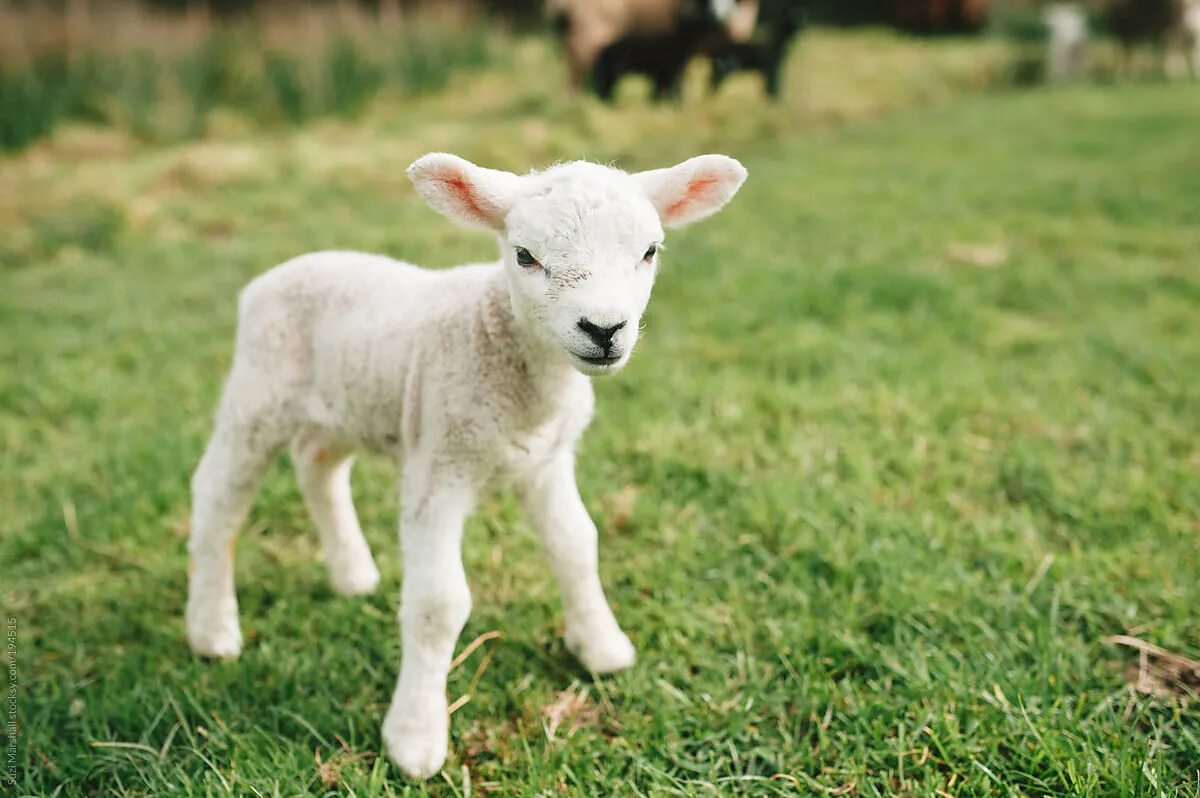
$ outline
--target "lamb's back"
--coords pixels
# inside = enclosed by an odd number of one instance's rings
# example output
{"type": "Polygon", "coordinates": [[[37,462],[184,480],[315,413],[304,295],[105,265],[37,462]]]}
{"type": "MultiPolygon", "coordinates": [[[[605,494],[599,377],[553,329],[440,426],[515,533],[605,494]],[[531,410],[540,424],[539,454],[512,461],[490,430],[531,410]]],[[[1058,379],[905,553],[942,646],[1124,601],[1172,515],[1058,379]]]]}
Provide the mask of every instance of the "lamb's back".
{"type": "Polygon", "coordinates": [[[304,414],[311,422],[342,429],[356,437],[375,438],[385,434],[401,415],[409,377],[425,350],[441,350],[442,356],[463,354],[445,351],[445,341],[459,339],[459,334],[446,335],[447,329],[465,326],[473,303],[496,275],[498,264],[471,265],[444,270],[429,270],[382,256],[349,252],[319,252],[293,259],[261,275],[245,288],[240,299],[237,361],[251,371],[264,376],[290,396],[303,396],[304,414]]]}

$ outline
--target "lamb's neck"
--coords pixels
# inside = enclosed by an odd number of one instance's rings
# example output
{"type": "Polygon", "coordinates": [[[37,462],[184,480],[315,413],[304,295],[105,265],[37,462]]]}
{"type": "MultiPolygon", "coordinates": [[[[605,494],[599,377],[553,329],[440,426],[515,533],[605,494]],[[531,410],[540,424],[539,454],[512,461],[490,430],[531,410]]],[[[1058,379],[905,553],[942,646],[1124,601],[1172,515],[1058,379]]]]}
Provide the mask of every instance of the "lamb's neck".
{"type": "Polygon", "coordinates": [[[481,297],[477,311],[481,332],[481,345],[486,346],[495,360],[506,363],[520,379],[527,382],[528,388],[538,392],[557,392],[565,382],[588,379],[574,368],[560,348],[538,336],[514,307],[503,265],[498,265],[481,297]]]}

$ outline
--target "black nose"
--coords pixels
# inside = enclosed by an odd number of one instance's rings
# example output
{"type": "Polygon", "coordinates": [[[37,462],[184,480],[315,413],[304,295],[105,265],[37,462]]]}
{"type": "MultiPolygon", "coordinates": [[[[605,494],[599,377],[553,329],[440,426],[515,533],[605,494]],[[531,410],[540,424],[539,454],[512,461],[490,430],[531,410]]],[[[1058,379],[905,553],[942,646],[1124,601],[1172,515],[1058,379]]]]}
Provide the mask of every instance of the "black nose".
{"type": "Polygon", "coordinates": [[[591,322],[585,318],[581,318],[578,322],[577,326],[598,346],[607,351],[612,345],[612,340],[618,330],[622,328],[627,324],[624,321],[608,327],[601,327],[591,322]]]}

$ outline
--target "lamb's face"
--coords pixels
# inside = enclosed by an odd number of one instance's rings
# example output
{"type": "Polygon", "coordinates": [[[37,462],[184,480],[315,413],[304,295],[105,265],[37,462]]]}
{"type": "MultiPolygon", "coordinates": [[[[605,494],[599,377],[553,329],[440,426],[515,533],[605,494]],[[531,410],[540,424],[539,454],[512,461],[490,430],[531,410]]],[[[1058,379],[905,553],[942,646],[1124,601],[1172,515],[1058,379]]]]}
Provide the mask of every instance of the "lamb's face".
{"type": "Polygon", "coordinates": [[[630,176],[589,164],[572,164],[547,174],[545,182],[514,204],[506,218],[502,234],[503,256],[515,309],[522,321],[543,340],[560,349],[576,368],[589,376],[616,372],[627,362],[638,336],[640,321],[648,302],[656,272],[663,231],[657,212],[630,176]]]}
{"type": "Polygon", "coordinates": [[[722,155],[697,156],[674,167],[631,174],[586,162],[568,163],[525,176],[478,167],[455,156],[435,153],[419,158],[407,171],[416,188],[431,206],[459,223],[491,229],[500,234],[513,307],[520,323],[538,337],[560,351],[575,368],[588,375],[614,373],[626,363],[633,348],[654,280],[664,227],[686,224],[714,213],[736,193],[747,173],[737,161],[722,155]]]}

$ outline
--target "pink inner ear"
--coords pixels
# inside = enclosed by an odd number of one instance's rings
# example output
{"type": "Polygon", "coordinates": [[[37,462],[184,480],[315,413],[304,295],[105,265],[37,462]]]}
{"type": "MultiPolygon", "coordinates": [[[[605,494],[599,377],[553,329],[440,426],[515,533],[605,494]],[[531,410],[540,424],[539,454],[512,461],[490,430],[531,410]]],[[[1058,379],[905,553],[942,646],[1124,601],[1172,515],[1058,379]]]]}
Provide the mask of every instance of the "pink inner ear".
{"type": "Polygon", "coordinates": [[[443,184],[449,193],[462,207],[466,212],[480,220],[486,220],[487,218],[473,187],[462,177],[452,172],[440,175],[434,178],[443,184]]]}
{"type": "Polygon", "coordinates": [[[682,196],[668,207],[665,212],[666,218],[674,218],[682,215],[694,204],[708,198],[718,181],[716,177],[703,177],[690,180],[682,196]]]}

